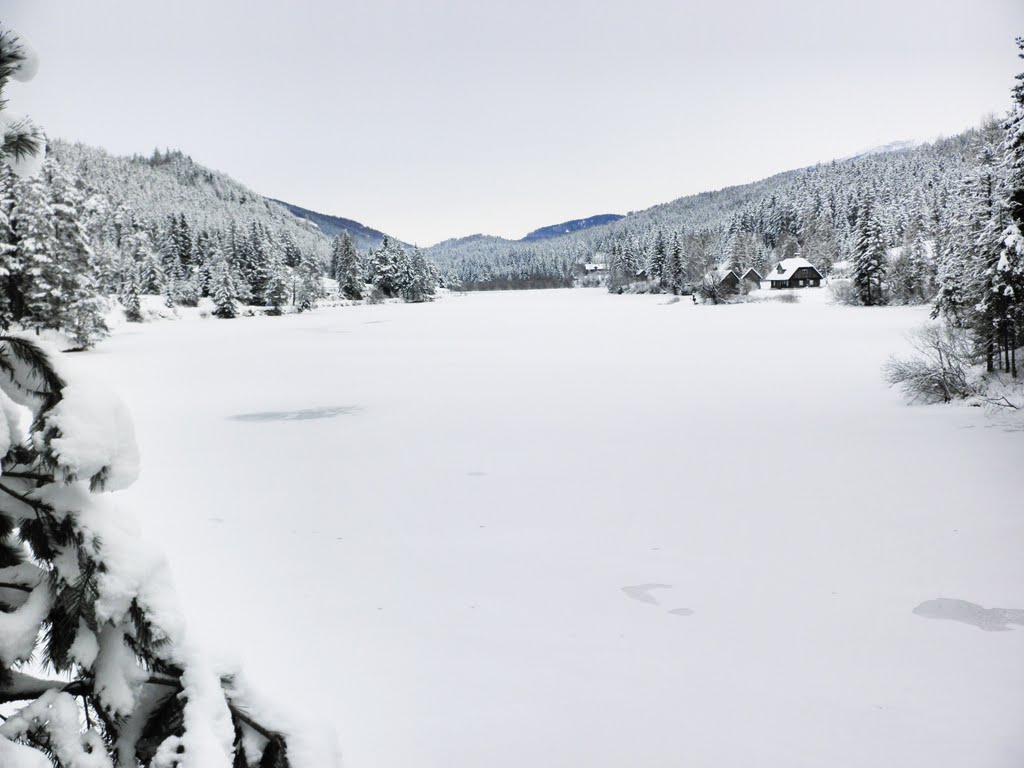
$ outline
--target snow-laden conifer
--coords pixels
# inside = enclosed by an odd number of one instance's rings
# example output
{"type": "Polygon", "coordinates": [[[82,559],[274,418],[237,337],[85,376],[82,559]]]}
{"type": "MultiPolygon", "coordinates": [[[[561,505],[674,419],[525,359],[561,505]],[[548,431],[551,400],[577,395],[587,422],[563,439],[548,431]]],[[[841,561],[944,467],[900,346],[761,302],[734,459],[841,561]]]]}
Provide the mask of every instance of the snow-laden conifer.
{"type": "MultiPolygon", "coordinates": [[[[55,355],[25,336],[4,332],[0,334],[0,705],[6,710],[0,726],[0,765],[4,768],[110,768],[128,766],[154,768],[287,768],[286,740],[254,717],[242,687],[228,671],[214,668],[191,641],[175,603],[169,572],[163,560],[141,540],[132,519],[113,505],[104,493],[131,485],[139,469],[131,421],[123,405],[107,391],[63,375],[55,355]]],[[[73,195],[67,194],[55,203],[55,234],[48,242],[65,248],[70,261],[89,258],[75,225],[73,195]]],[[[32,241],[43,217],[27,222],[29,209],[47,199],[30,178],[12,221],[32,241]]],[[[10,32],[0,27],[0,108],[3,86],[11,76],[10,32]]],[[[81,287],[55,272],[53,292],[74,293],[81,287]]],[[[33,246],[25,252],[31,276],[42,261],[33,246]]],[[[139,261],[125,258],[129,275],[138,275],[139,261]]],[[[0,149],[0,161],[14,151],[6,142],[0,149]]]]}
{"type": "Polygon", "coordinates": [[[238,310],[238,289],[236,283],[234,271],[231,267],[226,257],[221,254],[216,254],[213,259],[210,275],[210,293],[214,303],[214,315],[224,319],[228,319],[236,317],[238,310]]]}

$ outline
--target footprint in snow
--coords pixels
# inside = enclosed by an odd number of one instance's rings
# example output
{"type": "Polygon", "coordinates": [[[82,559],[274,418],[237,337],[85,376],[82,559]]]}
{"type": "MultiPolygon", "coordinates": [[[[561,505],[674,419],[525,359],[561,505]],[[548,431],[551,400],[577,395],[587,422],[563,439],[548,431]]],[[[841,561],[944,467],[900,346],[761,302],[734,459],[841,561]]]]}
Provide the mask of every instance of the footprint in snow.
{"type": "Polygon", "coordinates": [[[658,599],[651,593],[655,590],[662,589],[672,589],[672,584],[650,583],[646,583],[638,585],[622,587],[622,591],[631,598],[638,601],[654,605],[659,605],[658,599]]]}
{"type": "MultiPolygon", "coordinates": [[[[653,592],[657,590],[672,589],[674,585],[659,583],[646,583],[642,584],[622,587],[622,591],[630,598],[646,604],[658,606],[660,602],[653,592]]],[[[694,611],[688,608],[676,608],[668,610],[668,613],[678,616],[689,616],[693,615],[694,611]]]]}

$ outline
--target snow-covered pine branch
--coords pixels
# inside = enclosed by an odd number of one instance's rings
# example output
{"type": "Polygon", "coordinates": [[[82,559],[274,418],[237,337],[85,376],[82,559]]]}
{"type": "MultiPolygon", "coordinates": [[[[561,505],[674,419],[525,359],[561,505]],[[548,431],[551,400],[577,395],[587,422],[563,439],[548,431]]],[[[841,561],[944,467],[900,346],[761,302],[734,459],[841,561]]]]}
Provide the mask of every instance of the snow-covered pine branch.
{"type": "Polygon", "coordinates": [[[139,536],[134,519],[111,503],[106,492],[130,486],[139,469],[131,419],[115,396],[80,381],[69,381],[58,371],[54,356],[25,336],[5,335],[0,340],[0,500],[0,702],[8,705],[8,718],[0,727],[0,763],[7,768],[31,768],[51,754],[62,768],[140,764],[149,768],[203,768],[287,765],[285,738],[248,711],[229,677],[211,665],[188,639],[164,559],[139,536]],[[40,657],[59,678],[58,682],[27,675],[40,657]]]}
{"type": "Polygon", "coordinates": [[[18,176],[27,177],[35,175],[41,166],[45,148],[45,138],[40,128],[34,124],[30,118],[12,113],[6,109],[5,89],[11,79],[25,83],[34,77],[38,68],[38,57],[25,38],[0,23],[0,136],[0,156],[18,176]]]}

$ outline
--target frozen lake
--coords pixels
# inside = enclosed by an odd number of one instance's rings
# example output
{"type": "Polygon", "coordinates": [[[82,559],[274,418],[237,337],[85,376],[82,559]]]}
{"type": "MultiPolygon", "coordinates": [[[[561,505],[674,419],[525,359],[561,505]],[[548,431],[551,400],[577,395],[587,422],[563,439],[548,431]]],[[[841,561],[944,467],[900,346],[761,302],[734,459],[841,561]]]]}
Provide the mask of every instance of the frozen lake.
{"type": "Polygon", "coordinates": [[[1024,556],[1024,436],[970,408],[908,407],[881,381],[880,366],[927,310],[838,308],[809,293],[801,303],[700,307],[659,296],[612,297],[598,290],[474,294],[429,304],[340,308],[281,318],[166,322],[124,328],[95,352],[67,357],[69,365],[113,382],[135,413],[144,475],[120,500],[141,513],[147,533],[166,547],[186,610],[210,644],[241,659],[255,684],[310,723],[334,725],[347,768],[724,768],[736,766],[1017,768],[1024,760],[1024,556]]]}

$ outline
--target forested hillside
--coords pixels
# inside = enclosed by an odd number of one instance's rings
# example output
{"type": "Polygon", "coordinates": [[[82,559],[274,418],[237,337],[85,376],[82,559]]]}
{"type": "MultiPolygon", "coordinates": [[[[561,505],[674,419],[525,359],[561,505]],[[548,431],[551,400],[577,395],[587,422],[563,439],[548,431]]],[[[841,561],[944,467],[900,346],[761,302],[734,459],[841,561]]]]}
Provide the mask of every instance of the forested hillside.
{"type": "Polygon", "coordinates": [[[280,237],[290,239],[300,249],[323,255],[327,252],[327,237],[313,224],[296,218],[284,206],[271,201],[220,172],[203,167],[180,151],[153,152],[150,156],[116,156],[96,147],[56,140],[48,144],[48,154],[74,176],[105,197],[114,208],[129,212],[143,225],[154,227],[173,216],[184,215],[192,230],[225,231],[233,224],[237,226],[257,222],[280,237]]]}
{"type": "Polygon", "coordinates": [[[394,297],[423,302],[435,292],[436,271],[419,252],[408,253],[401,244],[383,237],[378,248],[363,254],[345,230],[331,241],[318,227],[224,175],[201,166],[179,151],[155,152],[149,157],[118,157],[88,146],[52,141],[40,175],[20,178],[5,166],[0,175],[0,326],[62,331],[76,346],[88,347],[107,334],[106,318],[117,301],[130,322],[144,319],[143,295],[160,295],[167,307],[196,306],[206,298],[215,317],[232,318],[250,306],[271,314],[310,309],[335,286],[324,278],[335,279],[338,298],[379,300],[394,297]]]}
{"type": "Polygon", "coordinates": [[[724,263],[762,268],[782,258],[798,254],[827,270],[834,262],[851,259],[857,218],[870,196],[888,246],[899,246],[924,225],[934,226],[943,218],[962,178],[976,165],[978,148],[986,140],[981,129],[912,149],[869,154],[784,173],[749,184],[689,196],[631,214],[618,221],[542,241],[525,243],[480,236],[442,243],[428,250],[430,255],[465,284],[477,287],[525,285],[570,284],[574,264],[584,261],[604,261],[614,266],[613,286],[617,288],[634,281],[638,272],[659,282],[666,265],[675,271],[669,282],[684,283],[697,280],[713,266],[724,263]]]}

